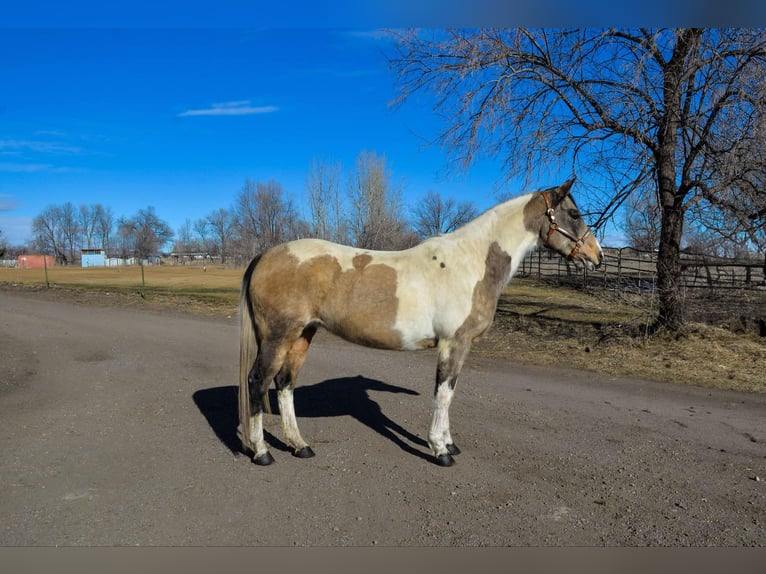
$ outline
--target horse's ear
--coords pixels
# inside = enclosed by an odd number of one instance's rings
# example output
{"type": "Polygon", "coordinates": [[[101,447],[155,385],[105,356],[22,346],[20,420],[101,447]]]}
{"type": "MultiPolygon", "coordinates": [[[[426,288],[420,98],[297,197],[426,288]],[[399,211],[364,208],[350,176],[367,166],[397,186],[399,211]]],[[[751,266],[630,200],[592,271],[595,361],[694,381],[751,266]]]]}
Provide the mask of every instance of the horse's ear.
{"type": "Polygon", "coordinates": [[[549,190],[549,194],[551,197],[552,203],[554,207],[558,205],[561,201],[569,195],[572,186],[576,179],[573,177],[557,187],[549,190]]]}

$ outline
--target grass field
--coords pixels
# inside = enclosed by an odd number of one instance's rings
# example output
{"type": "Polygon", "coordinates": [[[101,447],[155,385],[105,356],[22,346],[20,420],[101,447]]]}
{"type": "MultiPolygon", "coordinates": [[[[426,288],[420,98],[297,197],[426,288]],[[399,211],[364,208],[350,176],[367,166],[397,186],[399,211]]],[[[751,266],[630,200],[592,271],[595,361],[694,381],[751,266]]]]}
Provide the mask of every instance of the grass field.
{"type": "MultiPolygon", "coordinates": [[[[56,267],[48,269],[48,282],[53,289],[65,289],[81,293],[98,293],[111,296],[125,304],[144,304],[163,307],[181,307],[189,311],[213,314],[236,312],[243,270],[226,268],[221,266],[192,266],[146,266],[142,269],[138,266],[123,266],[125,267],[97,268],[56,267]]],[[[14,269],[0,268],[0,283],[33,286],[46,286],[45,270],[39,269],[14,269]]]]}
{"type": "MultiPolygon", "coordinates": [[[[753,392],[766,392],[766,339],[752,332],[738,332],[716,325],[694,323],[681,334],[659,334],[652,337],[644,336],[653,315],[646,302],[600,292],[591,293],[531,280],[514,279],[501,297],[495,323],[486,336],[474,346],[474,355],[507,359],[530,364],[590,370],[614,375],[753,392]]],[[[142,283],[141,267],[101,268],[53,268],[48,270],[49,289],[45,289],[45,272],[41,270],[0,268],[0,285],[4,288],[24,288],[49,298],[72,298],[92,304],[179,310],[213,316],[234,316],[237,312],[239,289],[243,270],[209,266],[204,270],[198,266],[146,266],[142,283]]]]}

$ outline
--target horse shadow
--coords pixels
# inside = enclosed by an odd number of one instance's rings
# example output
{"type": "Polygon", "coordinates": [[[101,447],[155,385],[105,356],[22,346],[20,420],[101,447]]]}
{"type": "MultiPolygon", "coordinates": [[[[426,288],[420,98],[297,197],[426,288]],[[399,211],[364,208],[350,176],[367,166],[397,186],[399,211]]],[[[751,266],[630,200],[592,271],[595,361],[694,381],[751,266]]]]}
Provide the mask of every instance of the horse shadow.
{"type": "MultiPolygon", "coordinates": [[[[428,460],[431,456],[416,447],[428,447],[428,442],[410,432],[384,414],[379,404],[370,397],[369,392],[373,391],[412,395],[420,395],[416,391],[388,384],[380,381],[359,376],[331,379],[316,384],[296,388],[294,392],[295,411],[299,418],[310,417],[324,418],[329,417],[350,416],[394,443],[409,454],[428,460]]],[[[242,447],[238,432],[238,389],[235,385],[198,390],[193,395],[193,400],[220,441],[235,455],[242,453],[242,447]]],[[[272,448],[287,452],[293,452],[286,444],[265,429],[265,439],[272,448]]],[[[279,413],[275,388],[269,390],[269,399],[272,412],[279,413]]]]}

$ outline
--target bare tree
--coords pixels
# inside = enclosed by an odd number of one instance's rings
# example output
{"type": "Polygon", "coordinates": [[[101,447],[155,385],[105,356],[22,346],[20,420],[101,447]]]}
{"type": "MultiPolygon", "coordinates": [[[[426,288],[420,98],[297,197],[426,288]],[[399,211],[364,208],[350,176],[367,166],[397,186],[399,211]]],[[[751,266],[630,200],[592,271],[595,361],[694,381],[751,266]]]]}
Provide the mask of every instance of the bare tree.
{"type": "Polygon", "coordinates": [[[59,223],[66,251],[68,255],[68,262],[73,263],[77,258],[81,244],[80,237],[81,228],[78,219],[78,211],[71,202],[67,202],[60,207],[60,221],[59,223]]]}
{"type": "Polygon", "coordinates": [[[288,240],[294,239],[307,232],[306,228],[301,224],[293,203],[286,195],[280,183],[272,180],[266,183],[257,183],[247,180],[237,197],[233,212],[234,222],[238,237],[242,259],[248,259],[268,248],[288,240]]]}
{"type": "MultiPolygon", "coordinates": [[[[400,103],[422,89],[436,93],[435,108],[447,118],[446,127],[438,139],[465,166],[480,152],[504,157],[507,176],[538,175],[541,169],[568,169],[582,175],[592,170],[612,188],[588,199],[603,219],[611,216],[637,188],[657,188],[661,218],[658,263],[659,312],[655,326],[676,330],[684,323],[680,254],[685,215],[689,205],[703,197],[711,206],[735,208],[732,197],[745,190],[760,198],[764,188],[755,184],[764,175],[762,132],[766,78],[766,33],[757,29],[561,30],[514,29],[441,32],[404,31],[396,34],[398,50],[391,63],[400,81],[400,103]]],[[[748,228],[761,226],[766,212],[754,209],[748,228]]]]}
{"type": "Polygon", "coordinates": [[[111,249],[112,235],[114,228],[114,217],[110,207],[104,207],[102,204],[98,203],[91,207],[95,224],[95,232],[99,246],[109,253],[111,249]]]}
{"type": "Polygon", "coordinates": [[[344,243],[348,240],[343,211],[342,198],[340,192],[342,168],[340,164],[313,159],[306,180],[306,188],[310,213],[310,236],[322,239],[344,243]]]}
{"type": "Polygon", "coordinates": [[[399,191],[391,187],[390,176],[385,163],[385,158],[374,152],[360,152],[356,160],[355,169],[349,179],[348,193],[350,202],[350,210],[349,227],[353,244],[364,249],[396,249],[402,246],[406,225],[401,215],[401,201],[399,191]]]}
{"type": "Polygon", "coordinates": [[[178,229],[176,235],[176,239],[174,247],[174,251],[185,253],[200,251],[202,248],[195,237],[194,226],[190,218],[186,218],[178,229]]]}
{"type": "Polygon", "coordinates": [[[213,244],[215,253],[220,255],[222,264],[226,261],[226,258],[229,254],[230,245],[234,234],[235,227],[231,212],[225,209],[221,208],[210,213],[206,218],[207,226],[211,231],[211,233],[214,238],[213,244]]]}
{"type": "Polygon", "coordinates": [[[96,221],[93,207],[82,203],[79,207],[78,219],[81,246],[84,248],[91,248],[95,247],[94,243],[94,239],[96,232],[96,221]]]}
{"type": "Polygon", "coordinates": [[[441,195],[434,191],[429,191],[418,204],[412,208],[412,225],[415,232],[420,238],[425,238],[451,232],[473,219],[477,216],[477,210],[474,204],[470,202],[457,202],[454,198],[443,199],[441,195]]]}
{"type": "Polygon", "coordinates": [[[122,219],[120,223],[120,234],[123,239],[126,250],[130,250],[132,254],[141,259],[146,259],[151,255],[159,253],[167,243],[173,239],[173,233],[168,224],[157,216],[154,207],[150,206],[145,209],[140,209],[132,218],[122,219]]]}
{"type": "Polygon", "coordinates": [[[212,251],[212,247],[209,235],[210,231],[208,220],[208,217],[197,219],[194,223],[193,227],[200,243],[204,248],[208,252],[212,251]]]}
{"type": "Polygon", "coordinates": [[[627,199],[627,209],[623,228],[627,235],[630,246],[636,249],[646,251],[655,251],[659,245],[661,214],[656,197],[655,189],[643,189],[637,191],[627,199]]]}
{"type": "Polygon", "coordinates": [[[136,252],[135,246],[136,242],[136,235],[134,232],[134,227],[130,219],[124,216],[118,218],[116,225],[117,229],[118,246],[120,256],[124,259],[135,256],[136,252]]]}
{"type": "Polygon", "coordinates": [[[64,231],[63,218],[63,210],[61,206],[53,205],[48,205],[34,218],[32,224],[33,240],[35,248],[46,254],[53,254],[57,261],[62,264],[70,263],[70,253],[67,248],[67,239],[64,231]]]}

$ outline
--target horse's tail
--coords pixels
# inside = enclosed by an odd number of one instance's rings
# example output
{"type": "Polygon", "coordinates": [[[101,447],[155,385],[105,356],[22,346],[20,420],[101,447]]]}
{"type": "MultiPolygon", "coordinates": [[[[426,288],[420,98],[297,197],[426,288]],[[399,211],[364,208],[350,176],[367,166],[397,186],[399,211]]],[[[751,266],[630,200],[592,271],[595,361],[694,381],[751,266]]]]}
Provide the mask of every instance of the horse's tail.
{"type": "Polygon", "coordinates": [[[258,351],[258,338],[256,332],[257,327],[255,321],[250,293],[250,285],[253,272],[261,256],[257,255],[251,262],[244,274],[241,289],[239,306],[240,324],[240,366],[238,399],[239,405],[240,438],[244,450],[255,451],[250,434],[250,422],[252,414],[248,377],[257,357],[258,351]]]}

